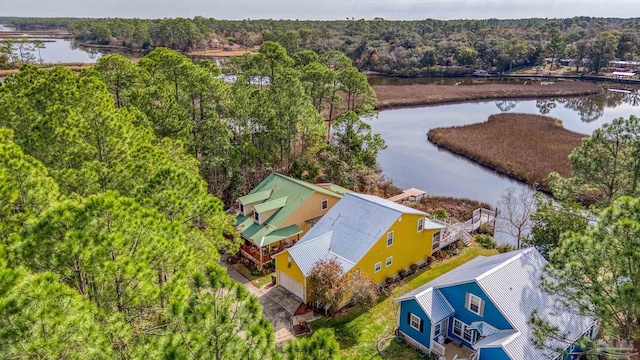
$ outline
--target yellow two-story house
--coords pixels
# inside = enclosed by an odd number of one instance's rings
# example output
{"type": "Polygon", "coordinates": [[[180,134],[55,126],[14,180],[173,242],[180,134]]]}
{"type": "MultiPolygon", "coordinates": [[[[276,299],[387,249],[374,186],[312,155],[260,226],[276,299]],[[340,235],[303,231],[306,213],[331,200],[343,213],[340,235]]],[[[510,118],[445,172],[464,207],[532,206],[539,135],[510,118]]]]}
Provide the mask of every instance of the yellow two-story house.
{"type": "Polygon", "coordinates": [[[426,260],[438,246],[443,226],[429,220],[426,213],[371,195],[348,193],[329,211],[292,247],[275,255],[277,283],[307,303],[306,278],[316,263],[324,259],[335,259],[341,264],[345,274],[366,274],[379,284],[396,275],[402,270],[426,260]]]}

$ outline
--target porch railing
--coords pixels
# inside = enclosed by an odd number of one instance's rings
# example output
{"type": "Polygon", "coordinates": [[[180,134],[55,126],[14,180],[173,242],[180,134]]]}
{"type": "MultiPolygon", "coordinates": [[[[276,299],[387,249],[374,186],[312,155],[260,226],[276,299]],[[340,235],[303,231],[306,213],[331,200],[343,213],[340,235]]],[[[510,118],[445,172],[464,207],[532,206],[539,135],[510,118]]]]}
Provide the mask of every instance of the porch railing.
{"type": "Polygon", "coordinates": [[[441,356],[445,356],[445,347],[437,342],[436,341],[432,341],[431,346],[431,351],[441,356]]]}

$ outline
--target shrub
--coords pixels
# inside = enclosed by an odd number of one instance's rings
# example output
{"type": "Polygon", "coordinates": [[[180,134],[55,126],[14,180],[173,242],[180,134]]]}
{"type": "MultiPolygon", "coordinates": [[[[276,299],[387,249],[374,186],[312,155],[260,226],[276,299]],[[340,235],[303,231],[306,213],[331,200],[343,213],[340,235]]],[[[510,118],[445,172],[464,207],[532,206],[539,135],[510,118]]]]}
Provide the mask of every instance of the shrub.
{"type": "Polygon", "coordinates": [[[476,240],[479,245],[483,248],[488,249],[495,249],[497,245],[496,241],[491,237],[492,236],[479,234],[480,235],[476,235],[476,240]]]}
{"type": "Polygon", "coordinates": [[[435,262],[436,258],[433,256],[428,256],[427,259],[427,264],[433,264],[431,263],[435,262]]]}
{"type": "Polygon", "coordinates": [[[448,218],[449,216],[446,210],[442,209],[440,209],[433,213],[433,218],[439,220],[444,220],[448,218]]]}
{"type": "Polygon", "coordinates": [[[412,273],[414,273],[418,270],[419,266],[416,264],[412,264],[410,267],[412,273]]]}
{"type": "Polygon", "coordinates": [[[504,253],[509,252],[515,250],[515,247],[509,244],[503,244],[498,246],[497,246],[496,250],[497,249],[499,253],[504,253]]]}
{"type": "Polygon", "coordinates": [[[463,240],[459,240],[454,244],[455,248],[460,249],[458,250],[465,248],[466,246],[466,245],[463,240]]]}
{"type": "Polygon", "coordinates": [[[407,271],[403,269],[404,270],[400,270],[398,274],[401,279],[404,279],[407,275],[407,271]]]}
{"type": "Polygon", "coordinates": [[[493,225],[489,223],[484,223],[486,224],[482,224],[478,230],[478,234],[482,234],[494,236],[494,229],[493,225]]]}
{"type": "Polygon", "coordinates": [[[378,299],[378,288],[374,281],[368,276],[361,274],[358,279],[354,279],[353,288],[353,293],[352,300],[353,304],[357,306],[361,306],[367,310],[373,307],[377,303],[378,299]]]}

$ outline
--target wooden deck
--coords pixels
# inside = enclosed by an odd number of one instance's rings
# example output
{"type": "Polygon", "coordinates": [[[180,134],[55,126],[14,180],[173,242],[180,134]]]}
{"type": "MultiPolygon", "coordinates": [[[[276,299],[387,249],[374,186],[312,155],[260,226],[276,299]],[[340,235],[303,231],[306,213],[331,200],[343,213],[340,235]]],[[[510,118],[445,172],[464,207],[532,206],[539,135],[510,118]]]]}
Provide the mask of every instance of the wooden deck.
{"type": "Polygon", "coordinates": [[[411,189],[404,190],[402,193],[392,197],[388,198],[388,200],[395,202],[400,202],[405,200],[416,201],[425,197],[426,192],[422,190],[414,188],[409,188],[411,189]]]}

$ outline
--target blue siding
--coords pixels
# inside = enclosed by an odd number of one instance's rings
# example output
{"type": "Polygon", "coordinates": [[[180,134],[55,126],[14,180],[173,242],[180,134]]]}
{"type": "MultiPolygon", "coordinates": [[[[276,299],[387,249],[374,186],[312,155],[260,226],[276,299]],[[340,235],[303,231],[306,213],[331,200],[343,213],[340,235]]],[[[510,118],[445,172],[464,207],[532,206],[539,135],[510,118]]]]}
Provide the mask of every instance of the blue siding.
{"type": "Polygon", "coordinates": [[[479,360],[511,360],[501,347],[497,347],[495,348],[486,348],[480,349],[479,356],[479,360]]]}
{"type": "Polygon", "coordinates": [[[403,301],[400,304],[399,330],[406,334],[426,347],[430,349],[431,321],[414,299],[403,301]],[[407,320],[408,318],[408,313],[414,314],[420,317],[423,323],[423,331],[420,332],[411,327],[407,320]]]}
{"type": "Polygon", "coordinates": [[[455,317],[468,325],[475,321],[483,321],[500,330],[512,329],[512,327],[500,312],[481,289],[475,282],[468,283],[439,289],[455,310],[455,317]],[[485,303],[484,317],[479,316],[471,312],[465,308],[465,297],[467,292],[471,293],[481,298],[485,303]]]}

